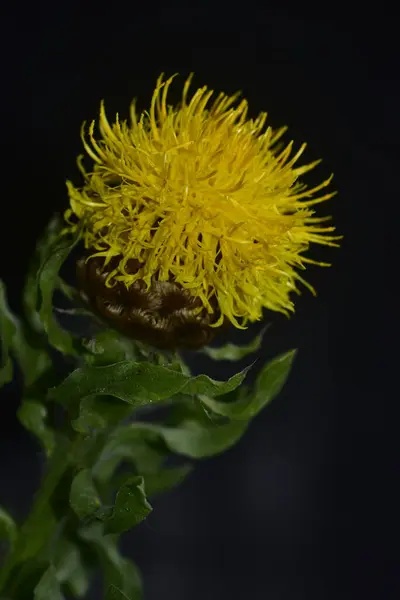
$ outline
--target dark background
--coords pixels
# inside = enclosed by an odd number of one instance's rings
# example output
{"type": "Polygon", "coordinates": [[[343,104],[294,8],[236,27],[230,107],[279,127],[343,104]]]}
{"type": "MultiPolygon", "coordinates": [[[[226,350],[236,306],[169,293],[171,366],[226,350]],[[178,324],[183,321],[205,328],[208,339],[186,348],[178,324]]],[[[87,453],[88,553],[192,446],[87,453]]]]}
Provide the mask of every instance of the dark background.
{"type": "MultiPolygon", "coordinates": [[[[196,74],[194,83],[230,93],[240,89],[249,101],[252,116],[267,109],[272,126],[290,125],[287,139],[310,144],[306,159],[325,158],[315,177],[323,178],[333,171],[339,195],[320,209],[322,214],[333,214],[339,232],[345,236],[341,249],[315,249],[315,256],[334,263],[331,269],[310,269],[308,279],[319,290],[316,300],[306,291],[298,300],[296,316],[290,319],[266,315],[272,326],[267,332],[256,370],[270,357],[295,346],[300,349],[290,380],[279,398],[257,418],[243,440],[226,454],[197,464],[197,470],[180,488],[155,501],[152,516],[123,540],[126,552],[136,560],[144,573],[146,600],[220,600],[224,599],[285,600],[395,598],[400,590],[396,485],[399,475],[396,419],[398,398],[396,317],[398,269],[393,265],[397,250],[399,147],[399,58],[396,19],[379,4],[372,11],[331,8],[322,3],[318,13],[303,4],[257,9],[246,3],[163,4],[110,2],[106,10],[98,3],[70,2],[2,3],[0,30],[1,56],[1,127],[2,163],[0,273],[8,285],[11,303],[16,309],[25,271],[38,235],[54,211],[62,211],[67,204],[65,178],[80,182],[74,158],[81,152],[80,123],[96,117],[101,97],[105,99],[109,115],[126,112],[133,95],[146,109],[158,74],[181,73],[180,83],[193,70],[196,74]]],[[[25,512],[40,475],[42,460],[38,447],[17,422],[18,390],[11,384],[1,396],[0,502],[18,516],[25,512]]],[[[216,367],[192,356],[196,368],[222,379],[232,374],[236,366],[225,363],[216,367]]],[[[253,337],[262,324],[254,324],[246,333],[234,332],[234,339],[241,343],[253,337]]],[[[182,87],[175,83],[176,100],[182,87]]]]}

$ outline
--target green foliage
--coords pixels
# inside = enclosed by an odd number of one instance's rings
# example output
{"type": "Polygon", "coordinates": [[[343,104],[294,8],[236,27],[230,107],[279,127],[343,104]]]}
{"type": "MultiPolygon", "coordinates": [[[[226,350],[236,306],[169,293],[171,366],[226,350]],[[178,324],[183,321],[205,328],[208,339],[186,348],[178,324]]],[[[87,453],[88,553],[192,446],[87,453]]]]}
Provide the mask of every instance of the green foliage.
{"type": "Polygon", "coordinates": [[[0,386],[11,381],[13,374],[12,362],[9,353],[15,331],[15,327],[13,322],[9,316],[9,311],[7,303],[4,283],[0,279],[0,335],[1,333],[0,341],[1,345],[0,368],[0,386]]]}
{"type": "Polygon", "coordinates": [[[113,585],[110,585],[110,586],[107,591],[105,598],[105,600],[130,600],[127,595],[123,593],[120,589],[113,585]]]}
{"type": "MultiPolygon", "coordinates": [[[[167,491],[184,480],[193,468],[192,461],[223,453],[240,440],[254,417],[279,393],[287,378],[295,353],[291,350],[262,367],[253,385],[245,385],[244,380],[254,362],[225,381],[215,380],[204,374],[193,376],[177,352],[160,351],[101,327],[96,319],[97,329],[91,339],[77,339],[61,327],[55,316],[52,297],[58,288],[73,303],[76,297],[75,289],[60,279],[60,268],[79,239],[79,234],[72,240],[60,235],[61,221],[52,221],[38,246],[29,270],[23,297],[25,321],[15,317],[8,306],[4,286],[0,281],[0,320],[1,342],[0,384],[11,381],[14,358],[23,376],[23,400],[18,411],[20,423],[38,438],[47,456],[47,468],[29,518],[20,526],[0,507],[0,539],[6,540],[9,551],[0,571],[0,597],[16,600],[62,600],[66,595],[84,599],[94,567],[99,564],[104,574],[104,600],[143,600],[142,582],[136,565],[119,554],[118,537],[147,518],[152,510],[147,497],[167,491]],[[67,356],[72,372],[62,381],[51,363],[52,348],[67,356]],[[161,421],[153,422],[142,417],[162,405],[168,410],[161,421]],[[168,467],[171,455],[185,456],[183,465],[168,467]],[[49,390],[46,386],[49,376],[56,378],[49,390]]],[[[239,360],[260,349],[265,329],[251,343],[244,346],[226,345],[220,348],[206,348],[202,351],[214,360],[239,360]]]]}
{"type": "Polygon", "coordinates": [[[24,385],[28,387],[33,384],[48,367],[50,363],[49,355],[43,349],[32,345],[28,342],[26,329],[20,321],[11,311],[8,305],[4,283],[0,279],[0,338],[1,348],[0,371],[0,386],[12,379],[13,373],[12,364],[10,356],[11,353],[18,362],[24,378],[24,385]]]}
{"type": "Polygon", "coordinates": [[[208,396],[201,394],[199,397],[203,404],[213,411],[214,413],[228,417],[232,419],[247,420],[251,419],[259,413],[281,390],[286,381],[296,352],[292,350],[278,357],[265,365],[259,374],[256,381],[254,388],[250,391],[244,386],[238,390],[238,395],[231,394],[229,398],[219,402],[208,396]],[[235,398],[231,401],[232,396],[235,398]]]}
{"type": "Polygon", "coordinates": [[[233,390],[241,384],[250,367],[246,368],[232,377],[227,381],[215,381],[203,374],[195,377],[188,376],[183,373],[161,366],[145,362],[123,361],[118,363],[100,367],[85,366],[74,371],[56,388],[49,391],[49,398],[65,406],[70,406],[84,398],[95,396],[109,395],[120,399],[136,408],[146,405],[151,405],[167,399],[179,393],[193,394],[207,394],[213,396],[225,394],[233,390]]]}
{"type": "Polygon", "coordinates": [[[89,585],[89,572],[84,563],[81,551],[78,544],[71,541],[61,535],[49,550],[48,560],[52,561],[55,567],[57,580],[60,584],[70,592],[74,597],[83,598],[87,592],[89,585]]]}
{"type": "Polygon", "coordinates": [[[12,548],[16,540],[17,534],[17,528],[15,523],[11,516],[0,506],[0,540],[6,540],[11,548],[12,548]]]}
{"type": "Polygon", "coordinates": [[[165,492],[178,485],[192,472],[193,468],[191,464],[186,464],[186,465],[175,467],[159,469],[158,471],[145,473],[144,478],[144,485],[146,492],[149,497],[165,492]]]}
{"type": "Polygon", "coordinates": [[[140,476],[135,476],[129,478],[120,488],[117,493],[114,507],[112,509],[111,513],[106,516],[104,526],[104,532],[107,533],[119,534],[138,524],[145,519],[152,510],[151,506],[147,501],[144,488],[144,479],[140,476]]]}
{"type": "Polygon", "coordinates": [[[267,324],[261,331],[248,345],[238,346],[231,343],[218,347],[205,346],[200,352],[208,356],[214,360],[221,360],[236,361],[241,359],[252,353],[258,351],[261,347],[262,341],[265,333],[268,328],[267,324]]]}
{"type": "Polygon", "coordinates": [[[70,503],[71,507],[80,519],[93,515],[101,506],[101,501],[96,490],[89,469],[84,469],[77,474],[72,481],[70,492],[70,503]]]}
{"type": "Polygon", "coordinates": [[[33,400],[25,399],[18,411],[18,417],[23,426],[37,437],[44,448],[48,456],[52,454],[55,444],[55,432],[46,424],[47,416],[47,409],[45,405],[37,401],[33,400]]]}
{"type": "Polygon", "coordinates": [[[39,299],[39,316],[45,332],[51,345],[64,354],[75,354],[77,351],[77,344],[72,335],[60,326],[54,315],[53,300],[53,295],[55,290],[58,286],[58,274],[61,267],[73,248],[79,240],[79,238],[72,239],[60,237],[57,237],[47,250],[45,260],[38,273],[39,299]]]}
{"type": "Polygon", "coordinates": [[[137,345],[117,332],[112,330],[105,330],[99,332],[91,338],[83,341],[83,347],[88,351],[84,355],[85,362],[90,365],[95,366],[106,366],[118,362],[127,360],[134,361],[139,360],[142,355],[137,345]]]}
{"type": "Polygon", "coordinates": [[[55,567],[51,565],[46,571],[43,575],[38,584],[35,588],[34,593],[34,600],[64,600],[64,597],[61,592],[60,585],[58,581],[55,567]]]}
{"type": "Polygon", "coordinates": [[[104,526],[98,522],[83,529],[79,532],[80,537],[91,546],[96,553],[102,569],[104,580],[104,587],[106,591],[104,598],[107,598],[110,588],[114,588],[125,595],[129,600],[142,600],[143,596],[142,589],[142,582],[140,574],[136,566],[132,561],[121,556],[118,550],[116,542],[116,536],[112,535],[104,535],[104,526]]]}
{"type": "Polygon", "coordinates": [[[32,329],[37,332],[42,332],[44,328],[40,316],[38,308],[39,304],[39,286],[38,275],[48,256],[50,249],[59,236],[62,224],[59,216],[55,216],[49,223],[43,235],[38,242],[32,259],[29,266],[23,293],[23,301],[25,316],[32,329]]]}

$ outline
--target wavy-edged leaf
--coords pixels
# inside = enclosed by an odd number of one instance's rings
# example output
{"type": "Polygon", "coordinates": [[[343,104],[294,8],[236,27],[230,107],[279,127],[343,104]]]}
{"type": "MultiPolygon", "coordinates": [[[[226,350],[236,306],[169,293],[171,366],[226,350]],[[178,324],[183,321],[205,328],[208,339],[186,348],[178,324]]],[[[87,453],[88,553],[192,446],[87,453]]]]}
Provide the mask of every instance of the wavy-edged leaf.
{"type": "Polygon", "coordinates": [[[42,349],[30,345],[26,336],[27,333],[17,317],[13,314],[8,305],[5,286],[0,279],[0,335],[1,339],[0,380],[1,385],[11,380],[13,372],[10,354],[17,360],[22,372],[25,386],[31,385],[45,370],[50,365],[50,360],[46,352],[42,349]]]}
{"type": "Polygon", "coordinates": [[[79,547],[74,543],[65,538],[59,538],[53,548],[53,560],[56,571],[57,580],[61,584],[67,585],[74,597],[83,598],[87,593],[89,586],[89,577],[84,565],[79,547]]]}
{"type": "Polygon", "coordinates": [[[13,547],[17,537],[17,527],[13,519],[6,510],[0,506],[0,540],[6,540],[11,548],[13,547]]]}
{"type": "Polygon", "coordinates": [[[39,298],[39,316],[50,344],[61,352],[67,354],[76,354],[76,343],[73,336],[60,326],[54,315],[53,300],[54,291],[59,285],[59,272],[63,264],[72,250],[79,240],[79,234],[71,238],[57,237],[53,243],[47,247],[42,258],[43,262],[38,274],[39,298]]]}
{"type": "Polygon", "coordinates": [[[132,439],[126,444],[119,444],[101,450],[93,467],[93,476],[97,483],[104,486],[112,477],[117,467],[122,461],[132,464],[137,472],[143,475],[158,472],[161,468],[168,451],[157,448],[153,445],[149,444],[147,439],[142,436],[137,436],[133,441],[132,439]]]}
{"type": "Polygon", "coordinates": [[[159,433],[162,437],[171,451],[193,458],[203,458],[215,455],[225,451],[237,443],[247,429],[247,422],[243,421],[235,421],[227,424],[207,428],[194,421],[185,421],[180,427],[174,428],[158,428],[159,433]]]}
{"type": "Polygon", "coordinates": [[[75,475],[71,485],[69,502],[71,507],[80,519],[83,519],[93,515],[101,506],[101,501],[92,479],[91,473],[89,469],[83,469],[75,475]]]}
{"type": "Polygon", "coordinates": [[[98,333],[91,338],[83,341],[83,346],[87,351],[84,356],[85,361],[90,365],[95,366],[104,366],[119,362],[126,360],[136,361],[140,355],[140,350],[133,341],[123,336],[119,333],[111,329],[107,329],[98,333]]]}
{"type": "Polygon", "coordinates": [[[106,593],[105,600],[132,600],[132,599],[122,592],[120,589],[113,585],[110,585],[106,593]]]}
{"type": "Polygon", "coordinates": [[[64,596],[62,595],[60,585],[57,579],[56,570],[52,564],[45,572],[41,578],[34,591],[34,600],[64,600],[64,596]]]}
{"type": "Polygon", "coordinates": [[[204,354],[205,354],[214,360],[221,360],[236,361],[241,359],[251,353],[258,351],[261,348],[263,336],[270,325],[266,325],[261,331],[251,342],[246,345],[239,346],[229,343],[219,347],[206,346],[199,351],[204,354]]]}
{"type": "Polygon", "coordinates": [[[62,220],[58,215],[51,219],[46,228],[43,235],[38,242],[32,259],[29,266],[24,288],[23,293],[23,304],[26,317],[33,330],[39,332],[43,331],[43,325],[40,319],[38,310],[39,298],[39,294],[38,273],[43,262],[48,253],[49,248],[54,244],[55,240],[59,237],[62,225],[62,220]]]}
{"type": "Polygon", "coordinates": [[[145,519],[152,510],[151,506],[147,500],[144,488],[144,480],[142,476],[133,476],[128,479],[120,488],[117,493],[114,507],[113,508],[111,514],[107,515],[104,525],[104,534],[119,534],[137,525],[145,519]]]}
{"type": "Polygon", "coordinates": [[[79,415],[72,423],[73,428],[79,433],[88,434],[100,431],[117,424],[122,420],[127,418],[133,412],[133,407],[125,402],[123,402],[117,398],[107,397],[87,396],[81,401],[79,409],[79,415]]]}
{"type": "Polygon", "coordinates": [[[103,525],[99,523],[95,523],[90,526],[85,528],[80,531],[80,537],[92,546],[97,553],[101,564],[104,577],[105,589],[108,591],[111,586],[116,587],[119,591],[123,593],[131,600],[142,600],[143,596],[142,587],[142,581],[139,570],[133,562],[121,556],[116,545],[116,536],[110,535],[104,535],[103,529],[103,525]]]}
{"type": "Polygon", "coordinates": [[[35,400],[25,399],[18,411],[18,419],[25,428],[36,436],[45,450],[48,456],[52,454],[55,444],[55,432],[46,424],[47,416],[47,408],[41,403],[35,400]]]}
{"type": "Polygon", "coordinates": [[[10,319],[6,296],[5,286],[2,280],[0,280],[0,348],[1,352],[0,357],[0,387],[12,380],[13,374],[13,368],[12,361],[10,357],[10,348],[15,331],[14,323],[10,319]]]}
{"type": "Polygon", "coordinates": [[[105,446],[99,460],[116,451],[119,446],[128,446],[136,443],[141,439],[146,439],[153,443],[162,440],[170,451],[192,458],[202,458],[218,454],[230,448],[242,437],[247,428],[247,421],[233,421],[226,424],[206,427],[195,421],[184,421],[177,427],[164,427],[152,424],[138,423],[133,423],[114,432],[105,446]]]}
{"type": "Polygon", "coordinates": [[[180,484],[193,470],[193,466],[189,464],[183,466],[166,468],[153,473],[143,473],[145,487],[148,498],[149,497],[166,492],[180,484]]]}
{"type": "Polygon", "coordinates": [[[234,375],[228,381],[216,381],[203,374],[193,377],[177,371],[149,363],[141,362],[124,361],[111,365],[100,367],[85,366],[74,371],[57,387],[49,391],[49,397],[65,406],[76,404],[81,399],[95,395],[105,395],[114,396],[136,407],[159,402],[181,392],[191,395],[204,394],[215,396],[227,393],[238,387],[242,382],[251,366],[234,375]]]}
{"type": "Polygon", "coordinates": [[[265,365],[257,377],[253,390],[250,391],[246,388],[242,387],[230,396],[234,396],[236,400],[230,401],[218,401],[206,395],[199,394],[199,398],[204,405],[218,415],[226,416],[232,419],[247,420],[256,416],[272,399],[276,397],[283,387],[289,374],[296,353],[295,349],[288,352],[277,357],[265,365]]]}

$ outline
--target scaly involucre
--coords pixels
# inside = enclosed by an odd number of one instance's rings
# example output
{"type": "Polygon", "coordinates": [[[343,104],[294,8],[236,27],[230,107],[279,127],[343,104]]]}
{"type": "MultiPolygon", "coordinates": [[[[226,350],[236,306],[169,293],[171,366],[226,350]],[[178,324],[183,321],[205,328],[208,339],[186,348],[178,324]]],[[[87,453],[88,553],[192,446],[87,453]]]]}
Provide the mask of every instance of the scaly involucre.
{"type": "Polygon", "coordinates": [[[188,99],[190,78],[185,82],[181,104],[175,108],[167,104],[167,95],[173,77],[163,82],[162,76],[158,79],[149,111],[138,116],[133,102],[130,122],[120,121],[118,115],[112,125],[107,119],[103,102],[100,109],[99,126],[100,139],[95,138],[93,121],[87,131],[84,123],[82,130],[83,147],[94,162],[93,170],[85,171],[80,156],[78,161],[85,184],[79,188],[67,181],[71,207],[66,214],[69,232],[82,223],[85,247],[93,250],[93,256],[105,256],[105,266],[114,257],[120,257],[118,264],[108,275],[107,286],[119,281],[129,288],[136,279],[143,279],[149,289],[152,280],[174,280],[200,299],[207,311],[213,312],[209,297],[216,295],[221,314],[214,327],[221,325],[225,316],[237,327],[244,328],[247,322],[262,319],[262,307],[287,314],[295,308],[290,296],[299,280],[311,288],[296,271],[314,260],[302,256],[311,243],[336,245],[337,236],[329,235],[335,228],[319,225],[324,219],[315,217],[311,207],[335,195],[324,191],[333,177],[310,189],[298,179],[315,167],[320,161],[302,166],[296,166],[306,144],[293,154],[293,141],[284,147],[277,143],[287,128],[275,130],[265,126],[267,115],[262,112],[255,120],[247,118],[248,105],[245,99],[238,102],[238,94],[230,96],[221,93],[212,101],[213,91],[202,86],[188,99]],[[129,259],[138,259],[143,266],[134,274],[127,266],[129,259]]]}

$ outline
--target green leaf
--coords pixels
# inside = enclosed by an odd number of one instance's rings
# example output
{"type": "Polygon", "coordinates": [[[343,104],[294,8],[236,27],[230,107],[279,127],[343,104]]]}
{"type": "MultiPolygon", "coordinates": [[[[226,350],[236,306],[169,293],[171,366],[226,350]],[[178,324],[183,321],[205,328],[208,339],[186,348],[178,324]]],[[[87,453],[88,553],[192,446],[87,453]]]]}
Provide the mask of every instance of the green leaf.
{"type": "Polygon", "coordinates": [[[89,434],[100,431],[117,424],[128,417],[132,413],[133,409],[131,405],[121,401],[117,398],[91,396],[87,396],[81,401],[79,409],[79,415],[76,419],[72,421],[72,426],[78,433],[89,434]]]}
{"type": "Polygon", "coordinates": [[[241,384],[250,367],[246,368],[233,376],[227,381],[215,381],[203,374],[192,378],[186,374],[160,366],[149,363],[141,362],[124,361],[109,366],[97,367],[86,366],[75,370],[57,387],[49,391],[49,397],[65,406],[72,405],[84,398],[95,395],[107,395],[114,396],[136,407],[159,402],[181,392],[192,395],[199,394],[205,394],[215,396],[230,392],[241,384]]]}
{"type": "Polygon", "coordinates": [[[41,578],[34,591],[34,600],[64,600],[64,597],[61,592],[60,585],[57,579],[55,566],[51,565],[45,572],[41,578]]]}
{"type": "Polygon", "coordinates": [[[14,521],[10,515],[0,506],[0,540],[7,540],[11,549],[13,547],[17,537],[17,527],[14,521]]]}
{"type": "Polygon", "coordinates": [[[59,237],[62,225],[62,221],[60,217],[56,215],[48,224],[43,235],[38,242],[31,262],[28,269],[28,273],[23,293],[23,302],[25,314],[28,321],[34,331],[40,332],[44,329],[38,312],[39,294],[38,273],[48,253],[50,247],[54,244],[55,240],[59,237]]]}
{"type": "Polygon", "coordinates": [[[25,399],[19,409],[17,414],[20,421],[24,427],[38,438],[49,457],[52,453],[55,445],[55,436],[54,432],[50,427],[46,425],[47,413],[47,408],[40,402],[33,400],[25,399]]]}
{"type": "Polygon", "coordinates": [[[200,350],[201,353],[205,354],[214,360],[223,360],[236,361],[241,359],[251,353],[258,351],[261,348],[263,336],[270,325],[266,325],[261,331],[249,344],[240,346],[230,343],[220,347],[213,347],[207,346],[200,350]]]}
{"type": "Polygon", "coordinates": [[[81,538],[91,545],[97,553],[102,566],[104,577],[106,590],[113,586],[126,595],[131,600],[141,600],[143,596],[142,593],[142,582],[140,574],[135,564],[131,561],[121,556],[116,545],[116,536],[103,534],[103,524],[96,523],[81,530],[80,533],[81,538]]]}
{"type": "Polygon", "coordinates": [[[174,428],[162,428],[161,434],[168,447],[174,452],[193,458],[202,458],[218,454],[232,447],[242,436],[247,428],[247,422],[234,422],[222,425],[207,428],[202,426],[196,422],[190,421],[186,421],[180,427],[174,428]]]}
{"type": "MultiPolygon", "coordinates": [[[[79,297],[79,293],[78,293],[77,289],[67,283],[60,277],[58,277],[57,284],[57,289],[69,300],[73,302],[79,297]]],[[[89,311],[86,311],[84,314],[89,311]]]]}
{"type": "Polygon", "coordinates": [[[201,458],[214,455],[225,451],[237,442],[243,435],[247,427],[247,421],[235,421],[222,425],[206,427],[195,421],[185,421],[178,427],[164,427],[150,424],[136,423],[123,427],[112,434],[109,441],[103,449],[102,456],[106,456],[115,451],[118,447],[136,443],[138,439],[146,439],[155,442],[159,439],[163,440],[169,449],[173,452],[193,458],[201,458]]]}
{"type": "Polygon", "coordinates": [[[92,338],[83,341],[83,347],[88,351],[84,356],[85,361],[92,366],[103,366],[126,360],[136,361],[140,355],[140,351],[133,341],[125,337],[113,330],[109,329],[100,332],[92,338]]]}
{"type": "Polygon", "coordinates": [[[81,598],[85,596],[89,587],[89,578],[84,566],[80,550],[77,544],[73,543],[65,538],[62,537],[57,539],[56,543],[52,547],[53,557],[53,561],[56,571],[57,580],[61,584],[66,584],[69,588],[74,596],[81,598]]]}
{"type": "Polygon", "coordinates": [[[44,330],[48,337],[49,343],[61,352],[67,354],[76,354],[76,344],[72,335],[61,327],[54,316],[53,301],[53,295],[55,290],[59,285],[59,272],[61,267],[76,244],[79,240],[78,233],[74,238],[58,237],[46,250],[43,254],[43,262],[38,274],[39,294],[40,302],[39,314],[44,330]]]}
{"type": "Polygon", "coordinates": [[[11,380],[13,375],[12,362],[10,358],[10,352],[19,363],[24,379],[25,386],[31,385],[45,370],[50,365],[50,360],[47,354],[42,350],[35,347],[31,347],[26,338],[26,333],[21,323],[11,311],[8,305],[4,283],[0,279],[0,337],[1,349],[0,372],[0,386],[11,380]]]}
{"type": "Polygon", "coordinates": [[[107,591],[105,598],[105,600],[132,600],[127,595],[123,593],[120,589],[113,585],[110,585],[107,591]]]}
{"type": "Polygon", "coordinates": [[[218,415],[226,416],[232,419],[245,420],[251,419],[259,413],[272,399],[276,397],[283,387],[289,374],[296,352],[294,349],[268,362],[260,372],[255,382],[254,389],[250,392],[244,387],[237,390],[238,394],[230,394],[237,397],[234,401],[228,402],[223,400],[217,401],[206,395],[199,394],[199,398],[204,405],[218,415]]]}
{"type": "Polygon", "coordinates": [[[110,516],[107,517],[104,526],[105,533],[119,534],[130,529],[144,520],[152,510],[151,505],[147,501],[144,489],[144,481],[142,476],[135,476],[129,478],[121,487],[117,493],[114,507],[110,516]]]}
{"type": "Polygon", "coordinates": [[[9,354],[10,348],[15,331],[15,327],[13,322],[9,317],[9,311],[6,298],[5,286],[1,279],[0,281],[0,342],[1,346],[0,365],[0,387],[12,380],[13,374],[13,366],[9,354]]]}
{"type": "Polygon", "coordinates": [[[120,589],[113,585],[110,585],[108,589],[105,598],[105,600],[132,600],[132,598],[123,593],[120,589]]]}
{"type": "Polygon", "coordinates": [[[162,469],[154,473],[143,473],[145,487],[147,495],[150,497],[167,491],[181,483],[193,469],[193,465],[185,465],[178,467],[168,468],[162,469]]]}
{"type": "Polygon", "coordinates": [[[134,440],[130,440],[128,444],[120,444],[116,445],[111,449],[101,450],[99,455],[93,468],[93,476],[100,486],[106,484],[112,477],[117,467],[123,460],[134,464],[136,471],[143,475],[149,473],[154,473],[158,472],[162,465],[166,454],[166,452],[150,445],[145,438],[138,436],[134,440]]]}
{"type": "Polygon", "coordinates": [[[70,492],[70,506],[81,520],[92,515],[101,507],[101,501],[94,485],[90,471],[87,469],[83,469],[73,479],[70,492]]]}

